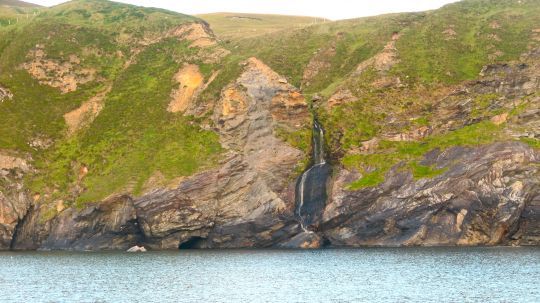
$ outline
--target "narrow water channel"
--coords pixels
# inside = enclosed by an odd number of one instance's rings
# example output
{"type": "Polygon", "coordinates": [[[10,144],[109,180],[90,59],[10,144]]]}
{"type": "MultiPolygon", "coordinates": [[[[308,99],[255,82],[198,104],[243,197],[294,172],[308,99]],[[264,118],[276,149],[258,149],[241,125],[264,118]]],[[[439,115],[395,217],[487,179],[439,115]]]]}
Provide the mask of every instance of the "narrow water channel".
{"type": "Polygon", "coordinates": [[[296,213],[302,228],[305,232],[315,230],[318,222],[326,204],[327,197],[327,181],[331,172],[331,167],[327,162],[324,147],[324,129],[316,119],[314,119],[313,127],[311,165],[298,179],[296,186],[296,213]]]}

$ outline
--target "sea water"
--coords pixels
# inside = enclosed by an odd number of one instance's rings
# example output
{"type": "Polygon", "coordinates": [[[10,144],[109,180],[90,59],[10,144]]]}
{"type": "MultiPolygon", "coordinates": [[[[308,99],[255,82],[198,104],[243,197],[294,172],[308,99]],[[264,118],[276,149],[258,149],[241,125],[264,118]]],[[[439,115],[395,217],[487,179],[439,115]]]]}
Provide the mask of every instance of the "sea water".
{"type": "Polygon", "coordinates": [[[0,253],[0,302],[540,302],[540,248],[504,248],[386,248],[299,250],[193,250],[143,253],[5,252],[0,253]]]}

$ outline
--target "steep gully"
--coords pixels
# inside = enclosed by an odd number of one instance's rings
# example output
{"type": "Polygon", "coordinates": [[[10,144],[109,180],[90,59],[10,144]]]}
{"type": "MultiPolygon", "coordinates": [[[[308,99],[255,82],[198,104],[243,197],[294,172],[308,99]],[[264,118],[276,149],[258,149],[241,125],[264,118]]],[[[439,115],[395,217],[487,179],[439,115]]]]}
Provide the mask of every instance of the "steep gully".
{"type": "Polygon", "coordinates": [[[320,220],[328,197],[327,190],[327,182],[331,172],[331,168],[325,159],[324,142],[324,131],[316,117],[313,122],[312,137],[312,153],[311,166],[298,178],[295,192],[296,214],[304,232],[312,232],[318,229],[318,223],[320,220]]]}

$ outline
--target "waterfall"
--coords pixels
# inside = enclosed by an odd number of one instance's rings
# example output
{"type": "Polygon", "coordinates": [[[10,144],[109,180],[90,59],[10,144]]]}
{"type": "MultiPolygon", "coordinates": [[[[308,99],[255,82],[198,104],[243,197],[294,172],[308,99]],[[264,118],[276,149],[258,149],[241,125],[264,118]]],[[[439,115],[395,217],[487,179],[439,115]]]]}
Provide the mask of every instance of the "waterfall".
{"type": "Polygon", "coordinates": [[[296,192],[297,215],[302,229],[306,232],[311,232],[308,227],[316,223],[322,212],[326,203],[327,194],[326,191],[326,182],[330,173],[330,168],[325,159],[324,142],[324,131],[322,127],[316,119],[314,119],[312,134],[312,166],[307,169],[300,177],[297,183],[296,192]]]}
{"type": "Polygon", "coordinates": [[[317,120],[314,120],[313,133],[314,131],[312,142],[313,140],[313,155],[314,165],[322,165],[326,164],[326,163],[324,155],[324,131],[320,125],[317,120]]]}

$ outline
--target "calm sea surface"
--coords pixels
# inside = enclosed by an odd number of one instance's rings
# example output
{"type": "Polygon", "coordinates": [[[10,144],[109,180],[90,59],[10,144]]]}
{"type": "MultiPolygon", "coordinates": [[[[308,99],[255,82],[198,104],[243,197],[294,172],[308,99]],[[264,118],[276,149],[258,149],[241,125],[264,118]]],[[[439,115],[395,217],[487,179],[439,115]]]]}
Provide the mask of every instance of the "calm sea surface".
{"type": "Polygon", "coordinates": [[[261,250],[246,250],[154,252],[136,254],[122,253],[62,253],[58,252],[0,253],[0,302],[536,302],[540,302],[540,248],[411,248],[395,249],[371,248],[367,249],[336,249],[305,251],[261,250]]]}

